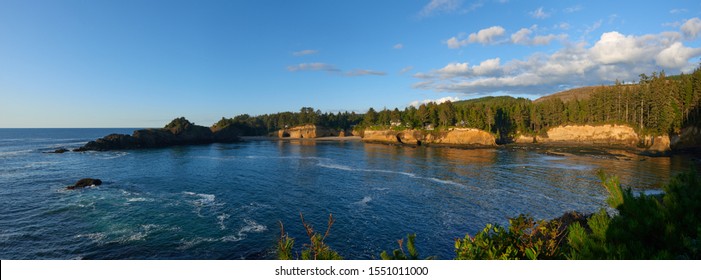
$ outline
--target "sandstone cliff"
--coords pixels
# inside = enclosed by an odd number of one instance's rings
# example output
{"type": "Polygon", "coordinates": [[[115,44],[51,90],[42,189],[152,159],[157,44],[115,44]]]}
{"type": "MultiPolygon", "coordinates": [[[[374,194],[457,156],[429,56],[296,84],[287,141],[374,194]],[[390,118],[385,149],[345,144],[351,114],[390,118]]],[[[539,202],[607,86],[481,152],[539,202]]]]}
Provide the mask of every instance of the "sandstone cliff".
{"type": "Polygon", "coordinates": [[[547,131],[547,137],[536,137],[536,142],[541,143],[563,143],[594,144],[617,145],[622,145],[635,147],[640,142],[640,138],[632,127],[621,125],[602,125],[598,126],[584,125],[569,125],[565,126],[560,126],[552,128],[547,131]]]}
{"type": "Polygon", "coordinates": [[[339,136],[339,132],[325,127],[308,124],[309,125],[298,126],[286,129],[278,130],[278,138],[307,138],[305,139],[313,138],[335,136],[339,136]]]}
{"type": "Polygon", "coordinates": [[[363,133],[363,141],[368,142],[373,142],[390,143],[415,145],[430,144],[468,146],[496,146],[496,140],[493,135],[485,131],[477,129],[460,129],[456,128],[445,131],[425,132],[427,131],[411,130],[396,131],[390,130],[365,130],[363,133]]]}
{"type": "MultiPolygon", "coordinates": [[[[601,125],[597,126],[585,125],[569,125],[565,126],[560,126],[549,129],[545,137],[535,136],[535,143],[557,144],[598,145],[603,145],[624,146],[630,148],[642,148],[641,153],[647,155],[666,155],[672,150],[673,142],[668,135],[660,136],[639,136],[632,127],[623,125],[601,125]]],[[[518,136],[516,143],[526,143],[529,137],[523,136],[518,136]]]]}

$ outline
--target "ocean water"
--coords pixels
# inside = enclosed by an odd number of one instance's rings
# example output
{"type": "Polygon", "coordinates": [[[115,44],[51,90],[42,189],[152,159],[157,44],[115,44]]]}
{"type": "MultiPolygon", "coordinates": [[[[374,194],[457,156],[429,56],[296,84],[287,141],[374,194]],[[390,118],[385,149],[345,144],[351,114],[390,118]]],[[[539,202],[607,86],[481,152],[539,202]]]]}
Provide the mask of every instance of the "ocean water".
{"type": "Polygon", "coordinates": [[[684,170],[695,160],[684,155],[669,158],[619,157],[574,153],[556,157],[533,149],[505,148],[468,150],[447,148],[403,147],[358,142],[266,141],[174,147],[162,149],[54,154],[44,153],[61,147],[75,148],[90,140],[112,133],[131,133],[132,129],[0,129],[0,259],[269,259],[275,257],[275,245],[280,233],[280,224],[294,238],[298,249],[308,241],[299,214],[318,231],[325,232],[329,213],[336,219],[327,239],[329,245],[347,259],[378,259],[380,251],[397,249],[397,240],[412,232],[417,234],[417,247],[421,255],[449,259],[454,257],[453,240],[479,231],[487,223],[507,224],[507,218],[526,212],[537,218],[553,218],[567,211],[594,212],[605,205],[606,194],[595,174],[600,169],[619,176],[623,184],[636,190],[654,192],[674,174],[684,170]],[[100,178],[103,185],[77,190],[65,190],[67,186],[84,177],[100,178]]]}

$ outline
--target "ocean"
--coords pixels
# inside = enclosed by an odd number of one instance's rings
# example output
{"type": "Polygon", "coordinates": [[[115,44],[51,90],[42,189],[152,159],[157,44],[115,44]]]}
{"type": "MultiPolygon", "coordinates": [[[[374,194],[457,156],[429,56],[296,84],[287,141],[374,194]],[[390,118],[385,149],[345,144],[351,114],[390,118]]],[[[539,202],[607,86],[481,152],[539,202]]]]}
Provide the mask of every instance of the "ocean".
{"type": "Polygon", "coordinates": [[[556,156],[533,148],[505,147],[490,149],[464,149],[397,146],[347,141],[256,140],[238,143],[172,147],[160,149],[52,154],[47,152],[63,147],[71,149],[111,133],[131,133],[134,129],[0,129],[0,259],[271,259],[276,257],[275,246],[283,225],[286,232],[295,239],[298,251],[309,241],[301,222],[300,215],[319,232],[325,232],[329,214],[335,219],[326,242],[346,259],[378,259],[381,251],[397,249],[397,240],[411,233],[417,234],[416,243],[421,257],[434,256],[440,259],[452,259],[454,239],[479,232],[488,222],[508,225],[508,218],[527,213],[538,219],[554,218],[567,211],[594,212],[605,206],[606,192],[596,175],[598,169],[619,177],[622,184],[639,192],[655,192],[675,174],[688,168],[696,159],[681,155],[663,158],[634,157],[574,152],[556,156]],[[84,177],[100,178],[103,185],[68,191],[67,186],[84,177]]]}

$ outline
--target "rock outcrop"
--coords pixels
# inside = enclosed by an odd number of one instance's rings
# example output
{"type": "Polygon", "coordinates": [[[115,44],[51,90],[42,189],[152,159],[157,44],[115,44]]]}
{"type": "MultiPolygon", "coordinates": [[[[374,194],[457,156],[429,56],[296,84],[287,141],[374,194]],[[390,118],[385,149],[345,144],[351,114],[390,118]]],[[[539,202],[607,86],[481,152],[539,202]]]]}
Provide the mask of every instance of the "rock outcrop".
{"type": "Polygon", "coordinates": [[[61,154],[69,151],[68,149],[64,148],[58,148],[53,151],[45,152],[43,153],[50,153],[61,154]]]}
{"type": "Polygon", "coordinates": [[[428,144],[466,146],[496,146],[496,140],[493,135],[485,131],[477,129],[468,129],[457,128],[446,131],[433,131],[429,132],[417,130],[405,130],[401,131],[387,130],[365,130],[363,133],[363,141],[368,142],[375,142],[401,144],[418,145],[428,144]]]}
{"type": "Polygon", "coordinates": [[[701,129],[692,125],[681,130],[679,134],[672,135],[670,138],[670,145],[673,150],[701,149],[701,129]]]}
{"type": "Polygon", "coordinates": [[[622,125],[602,125],[598,126],[584,125],[569,125],[565,126],[560,126],[549,129],[546,137],[536,137],[536,143],[566,143],[589,144],[621,145],[635,147],[639,143],[640,139],[637,133],[631,127],[622,125]]]}
{"type": "Polygon", "coordinates": [[[111,134],[107,136],[88,143],[73,151],[101,151],[131,149],[154,148],[182,145],[188,145],[218,143],[227,143],[240,141],[239,134],[235,128],[231,127],[217,127],[209,128],[191,123],[184,118],[177,118],[161,129],[146,129],[134,131],[132,135],[120,134],[111,134]]]}
{"type": "Polygon", "coordinates": [[[681,134],[670,136],[666,135],[658,136],[639,136],[632,127],[623,125],[601,125],[597,126],[583,125],[570,125],[566,126],[561,126],[549,129],[546,137],[536,136],[535,143],[558,144],[594,145],[623,146],[629,148],[641,149],[640,153],[644,155],[655,156],[663,156],[667,155],[674,149],[679,149],[684,146],[689,147],[697,147],[701,142],[701,134],[693,128],[684,129],[681,134]]]}
{"type": "Polygon", "coordinates": [[[83,178],[76,182],[74,185],[68,186],[65,188],[72,190],[72,189],[83,188],[91,186],[98,186],[102,184],[102,182],[100,179],[88,178],[83,178]]]}
{"type": "Polygon", "coordinates": [[[278,138],[286,138],[309,139],[314,138],[334,136],[338,136],[340,132],[321,126],[308,124],[306,125],[298,126],[286,129],[282,129],[278,131],[278,138]]]}

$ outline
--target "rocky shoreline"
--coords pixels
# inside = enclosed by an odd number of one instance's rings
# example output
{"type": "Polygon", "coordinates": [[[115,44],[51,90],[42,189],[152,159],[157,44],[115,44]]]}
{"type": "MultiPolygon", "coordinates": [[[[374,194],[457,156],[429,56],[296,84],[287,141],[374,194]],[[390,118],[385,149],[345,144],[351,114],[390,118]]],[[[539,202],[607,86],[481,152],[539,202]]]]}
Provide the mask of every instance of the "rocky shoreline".
{"type": "Polygon", "coordinates": [[[132,135],[122,134],[111,134],[93,141],[91,141],[81,147],[73,150],[74,152],[119,150],[134,149],[157,148],[182,145],[195,145],[217,143],[231,143],[241,141],[239,130],[231,126],[223,127],[218,127],[214,126],[210,128],[196,125],[183,118],[179,118],[174,120],[163,128],[159,129],[144,129],[134,131],[132,135]]]}

